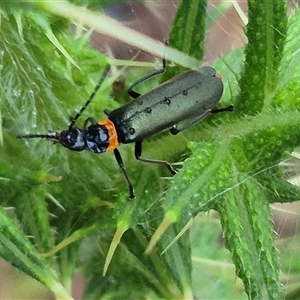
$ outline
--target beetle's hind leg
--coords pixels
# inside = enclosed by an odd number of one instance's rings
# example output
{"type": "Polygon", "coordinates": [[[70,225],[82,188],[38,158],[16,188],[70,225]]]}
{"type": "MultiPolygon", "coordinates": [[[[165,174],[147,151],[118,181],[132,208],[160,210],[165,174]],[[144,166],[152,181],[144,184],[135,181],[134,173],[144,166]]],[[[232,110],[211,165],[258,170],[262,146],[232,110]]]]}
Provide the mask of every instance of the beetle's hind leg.
{"type": "Polygon", "coordinates": [[[167,168],[172,175],[174,175],[177,173],[170,164],[169,162],[161,160],[146,159],[141,157],[142,153],[142,143],[143,142],[139,141],[135,143],[135,156],[137,160],[147,163],[155,164],[160,165],[167,167],[167,168]]]}
{"type": "Polygon", "coordinates": [[[234,110],[234,106],[233,105],[229,105],[228,107],[217,109],[209,109],[199,116],[197,117],[189,123],[184,126],[181,128],[177,128],[178,125],[174,125],[170,130],[171,135],[175,135],[182,131],[183,131],[193,126],[197,123],[205,118],[210,115],[222,112],[231,112],[234,110]]]}
{"type": "Polygon", "coordinates": [[[212,110],[210,109],[204,112],[204,113],[197,117],[189,123],[184,126],[181,128],[177,128],[178,125],[174,125],[170,130],[170,133],[173,135],[175,135],[184,130],[188,129],[193,126],[197,123],[205,118],[209,115],[212,114],[212,110]]]}
{"type": "Polygon", "coordinates": [[[222,112],[232,112],[234,111],[234,107],[233,105],[229,105],[228,107],[218,109],[214,109],[210,112],[213,114],[219,113],[222,112]]]}

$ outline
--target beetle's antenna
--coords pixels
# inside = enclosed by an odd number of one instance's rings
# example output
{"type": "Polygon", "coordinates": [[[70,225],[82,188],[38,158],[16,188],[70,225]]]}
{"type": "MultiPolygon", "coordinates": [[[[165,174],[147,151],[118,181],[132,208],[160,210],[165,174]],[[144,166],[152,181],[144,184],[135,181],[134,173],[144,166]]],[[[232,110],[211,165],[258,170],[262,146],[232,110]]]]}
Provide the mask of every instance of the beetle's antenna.
{"type": "Polygon", "coordinates": [[[84,105],[80,110],[75,116],[74,119],[72,116],[71,118],[71,122],[69,126],[69,129],[73,128],[75,124],[76,121],[84,111],[91,102],[100,88],[107,76],[111,66],[107,65],[106,66],[99,81],[95,87],[94,90],[87,100],[84,105]]]}
{"type": "Polygon", "coordinates": [[[48,139],[57,140],[59,139],[59,134],[55,132],[52,133],[54,134],[27,134],[17,135],[17,138],[27,138],[25,139],[32,138],[44,138],[48,139]]]}

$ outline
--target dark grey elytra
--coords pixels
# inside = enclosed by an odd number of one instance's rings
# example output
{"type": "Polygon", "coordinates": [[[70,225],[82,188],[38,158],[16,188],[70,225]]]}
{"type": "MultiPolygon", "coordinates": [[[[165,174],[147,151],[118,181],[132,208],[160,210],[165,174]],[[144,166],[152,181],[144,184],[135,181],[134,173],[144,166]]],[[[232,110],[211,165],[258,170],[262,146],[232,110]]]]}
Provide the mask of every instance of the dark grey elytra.
{"type": "Polygon", "coordinates": [[[211,67],[202,67],[197,70],[190,70],[171,79],[143,95],[138,96],[136,99],[121,107],[107,114],[109,119],[116,125],[118,135],[122,143],[130,143],[143,140],[162,131],[173,127],[184,121],[196,119],[203,114],[210,113],[219,101],[223,92],[223,84],[221,79],[216,76],[216,71],[211,67]]]}

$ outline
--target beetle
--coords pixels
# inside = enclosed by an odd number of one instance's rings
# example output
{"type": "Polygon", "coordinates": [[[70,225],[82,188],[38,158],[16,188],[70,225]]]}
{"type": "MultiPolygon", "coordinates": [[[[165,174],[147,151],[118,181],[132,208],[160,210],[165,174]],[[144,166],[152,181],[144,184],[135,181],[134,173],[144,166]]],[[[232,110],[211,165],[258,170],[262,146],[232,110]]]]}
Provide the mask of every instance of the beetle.
{"type": "Polygon", "coordinates": [[[212,67],[203,67],[193,70],[189,70],[179,75],[174,77],[143,95],[141,95],[133,90],[135,86],[148,79],[164,72],[166,68],[166,60],[164,59],[162,68],[143,77],[131,85],[127,92],[134,100],[112,111],[104,109],[107,118],[98,122],[92,117],[87,118],[80,129],[76,124],[77,120],[92,101],[108,74],[110,69],[107,65],[93,92],[75,117],[70,117],[70,124],[66,130],[58,131],[51,131],[47,134],[26,134],[18,135],[17,138],[45,138],[73,151],[89,150],[94,153],[103,153],[109,151],[113,151],[117,162],[122,171],[128,186],[130,199],[134,198],[134,189],[126,171],[121,155],[117,147],[121,144],[135,143],[135,157],[138,161],[166,166],[172,175],[177,174],[168,161],[148,159],[142,157],[142,142],[146,139],[165,130],[169,129],[171,134],[175,135],[192,126],[211,114],[234,110],[232,105],[219,109],[213,109],[219,101],[223,92],[223,84],[221,78],[212,67]],[[181,128],[177,126],[182,123],[186,123],[181,128]]]}

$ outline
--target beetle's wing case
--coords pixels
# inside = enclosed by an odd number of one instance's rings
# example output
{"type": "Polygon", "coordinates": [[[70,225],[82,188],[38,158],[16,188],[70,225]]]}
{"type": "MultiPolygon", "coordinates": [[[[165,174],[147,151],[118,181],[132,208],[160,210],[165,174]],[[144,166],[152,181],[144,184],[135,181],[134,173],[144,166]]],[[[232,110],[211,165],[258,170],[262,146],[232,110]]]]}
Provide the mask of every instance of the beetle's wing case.
{"type": "Polygon", "coordinates": [[[223,92],[223,85],[221,79],[216,76],[216,71],[210,67],[203,67],[196,70],[190,70],[169,80],[156,88],[137,98],[125,105],[111,112],[108,118],[115,124],[120,143],[129,143],[137,141],[141,141],[148,137],[167,129],[181,122],[202,114],[209,109],[213,108],[217,104],[221,97],[223,92]]]}

